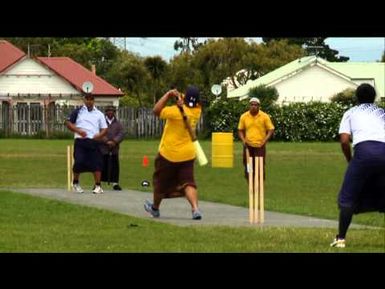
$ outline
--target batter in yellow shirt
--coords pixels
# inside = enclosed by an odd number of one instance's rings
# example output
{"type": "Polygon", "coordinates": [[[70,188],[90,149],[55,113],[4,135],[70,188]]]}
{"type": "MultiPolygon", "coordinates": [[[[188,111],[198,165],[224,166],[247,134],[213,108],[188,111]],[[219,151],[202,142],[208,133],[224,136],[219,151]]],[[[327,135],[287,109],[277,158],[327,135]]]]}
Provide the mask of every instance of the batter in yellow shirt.
{"type": "MultiPolygon", "coordinates": [[[[159,118],[167,120],[163,132],[159,147],[159,152],[163,157],[172,162],[180,162],[194,159],[196,156],[195,149],[190,136],[183,120],[182,115],[177,106],[178,105],[173,105],[162,108],[159,118]]],[[[201,106],[190,108],[186,105],[182,105],[192,129],[195,130],[196,125],[201,115],[201,106]]]]}

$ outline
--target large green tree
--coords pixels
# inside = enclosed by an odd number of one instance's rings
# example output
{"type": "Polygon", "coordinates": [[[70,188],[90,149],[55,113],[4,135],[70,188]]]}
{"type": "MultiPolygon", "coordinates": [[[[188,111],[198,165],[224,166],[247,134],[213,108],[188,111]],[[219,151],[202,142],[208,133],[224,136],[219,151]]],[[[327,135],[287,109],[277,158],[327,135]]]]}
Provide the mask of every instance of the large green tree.
{"type": "Polygon", "coordinates": [[[41,37],[18,37],[14,38],[7,38],[7,40],[25,52],[31,57],[63,56],[71,58],[85,67],[91,69],[92,65],[95,65],[97,74],[102,77],[104,77],[119,53],[119,49],[106,39],[102,38],[63,38],[41,37]]]}
{"type": "Polygon", "coordinates": [[[153,95],[153,104],[156,104],[155,103],[163,93],[164,86],[162,80],[164,79],[167,67],[167,62],[162,58],[159,56],[155,56],[153,57],[146,57],[144,60],[144,64],[147,69],[149,72],[152,80],[150,84],[152,93],[153,95]]]}
{"type": "Polygon", "coordinates": [[[166,86],[167,84],[167,89],[174,87],[181,91],[185,90],[189,84],[194,84],[202,87],[201,85],[200,76],[201,72],[194,68],[192,61],[194,57],[190,54],[184,53],[174,57],[170,62],[169,67],[166,74],[165,80],[166,86]]]}
{"type": "MultiPolygon", "coordinates": [[[[28,56],[33,57],[60,56],[58,50],[64,45],[70,43],[78,45],[86,45],[93,38],[65,38],[43,37],[12,37],[8,38],[4,38],[17,47],[24,51],[28,56]]],[[[67,54],[63,56],[68,56],[67,54]]]]}
{"type": "Polygon", "coordinates": [[[249,42],[242,38],[223,38],[219,39],[211,39],[197,51],[193,55],[192,63],[196,70],[200,71],[200,80],[203,87],[209,88],[214,84],[219,84],[226,80],[232,86],[236,88],[241,85],[245,85],[248,80],[257,78],[299,57],[303,56],[304,52],[298,45],[290,45],[287,40],[273,41],[267,44],[265,43],[259,44],[255,42],[249,42]]]}
{"type": "Polygon", "coordinates": [[[194,37],[186,37],[184,38],[180,38],[183,40],[179,40],[175,41],[174,46],[174,48],[176,51],[181,50],[180,54],[181,53],[191,53],[198,48],[203,44],[199,42],[198,38],[194,37]]]}
{"type": "Polygon", "coordinates": [[[118,55],[120,51],[113,43],[106,39],[98,38],[94,38],[87,43],[87,47],[90,52],[91,56],[89,60],[89,64],[95,65],[96,69],[96,73],[101,76],[105,76],[107,72],[111,67],[118,55]]]}
{"type": "Polygon", "coordinates": [[[254,60],[254,54],[255,52],[245,39],[241,38],[223,38],[219,39],[211,39],[195,53],[192,61],[195,68],[201,72],[201,80],[203,85],[209,87],[214,84],[218,84],[228,77],[230,77],[233,85],[237,87],[236,73],[243,69],[247,69],[248,65],[254,60]]]}
{"type": "Polygon", "coordinates": [[[271,41],[267,43],[252,43],[253,48],[256,52],[254,55],[253,60],[248,67],[253,73],[250,75],[254,76],[250,79],[254,79],[262,76],[300,57],[304,56],[305,52],[301,47],[286,40],[282,38],[282,40],[271,41]]]}
{"type": "Polygon", "coordinates": [[[107,79],[118,87],[132,100],[130,103],[141,107],[150,105],[152,101],[149,90],[149,82],[151,78],[150,74],[145,65],[143,59],[139,55],[126,51],[122,51],[113,64],[107,75],[107,79]]]}
{"type": "Polygon", "coordinates": [[[316,55],[328,61],[335,62],[345,62],[349,60],[349,57],[343,56],[338,56],[339,52],[337,50],[330,48],[330,46],[325,43],[326,37],[319,37],[297,38],[275,38],[263,37],[263,41],[267,43],[274,40],[278,40],[287,39],[289,44],[293,44],[301,46],[305,49],[307,55],[316,55]]]}

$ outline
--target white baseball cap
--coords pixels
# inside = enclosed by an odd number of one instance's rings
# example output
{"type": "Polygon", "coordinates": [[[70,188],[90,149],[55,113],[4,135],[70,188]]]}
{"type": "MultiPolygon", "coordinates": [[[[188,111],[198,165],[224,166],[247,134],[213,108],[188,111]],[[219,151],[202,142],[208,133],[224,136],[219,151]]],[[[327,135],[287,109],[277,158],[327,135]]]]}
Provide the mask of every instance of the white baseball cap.
{"type": "Polygon", "coordinates": [[[256,103],[260,104],[260,100],[258,98],[254,97],[252,97],[249,101],[249,103],[254,102],[258,102],[256,103]]]}

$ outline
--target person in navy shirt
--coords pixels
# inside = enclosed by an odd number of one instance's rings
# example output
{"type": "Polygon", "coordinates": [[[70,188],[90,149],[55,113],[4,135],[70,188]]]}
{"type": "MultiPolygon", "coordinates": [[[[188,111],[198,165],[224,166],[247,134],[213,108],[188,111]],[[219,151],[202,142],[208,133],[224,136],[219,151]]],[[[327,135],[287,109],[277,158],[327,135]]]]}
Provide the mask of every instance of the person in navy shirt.
{"type": "Polygon", "coordinates": [[[374,87],[366,83],[362,83],[356,90],[356,95],[358,104],[345,112],[341,121],[339,129],[341,147],[344,155],[348,163],[348,165],[338,197],[339,215],[339,226],[338,233],[330,246],[342,248],[345,247],[345,237],[354,214],[377,211],[381,212],[385,212],[385,113],[384,109],[377,106],[374,102],[376,95],[374,87]],[[352,155],[350,140],[354,149],[354,155],[352,155]]]}
{"type": "Polygon", "coordinates": [[[89,93],[84,96],[84,105],[74,110],[66,121],[66,127],[74,133],[74,150],[73,181],[73,190],[78,193],[82,193],[84,192],[79,183],[80,172],[92,172],[94,177],[95,185],[93,189],[93,194],[99,194],[103,193],[103,189],[101,187],[101,174],[103,163],[102,155],[99,148],[100,140],[106,135],[108,127],[103,113],[94,106],[94,96],[89,93]]]}

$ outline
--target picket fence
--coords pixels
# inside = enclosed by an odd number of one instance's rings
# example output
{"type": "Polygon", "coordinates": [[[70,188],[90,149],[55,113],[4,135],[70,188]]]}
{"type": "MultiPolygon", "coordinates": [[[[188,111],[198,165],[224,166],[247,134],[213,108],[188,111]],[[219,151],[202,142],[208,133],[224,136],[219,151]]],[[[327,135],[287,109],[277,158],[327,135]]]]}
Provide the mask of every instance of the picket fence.
{"type": "MultiPolygon", "coordinates": [[[[24,135],[31,136],[37,134],[42,134],[49,137],[58,133],[64,133],[69,132],[64,123],[64,121],[75,107],[67,106],[51,105],[47,107],[31,104],[22,104],[14,107],[3,105],[0,110],[0,131],[4,135],[24,135]]],[[[164,124],[164,122],[154,115],[151,108],[143,108],[119,107],[116,113],[117,117],[121,122],[126,132],[126,137],[131,138],[153,138],[161,136],[164,124]]],[[[198,133],[203,127],[203,116],[197,124],[198,133]]],[[[97,107],[103,112],[105,107],[97,107]]]]}

